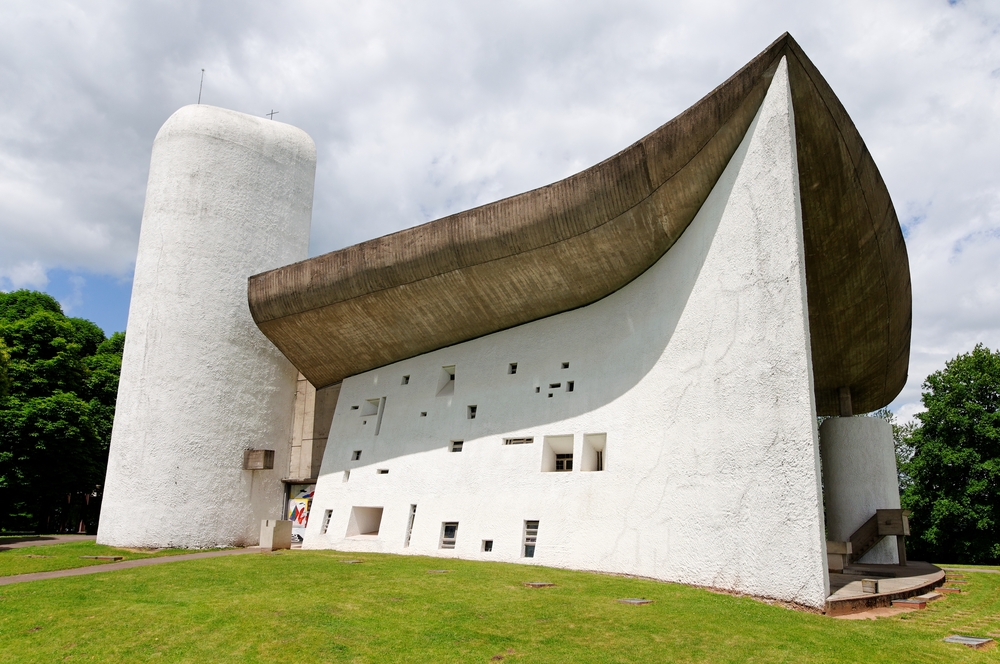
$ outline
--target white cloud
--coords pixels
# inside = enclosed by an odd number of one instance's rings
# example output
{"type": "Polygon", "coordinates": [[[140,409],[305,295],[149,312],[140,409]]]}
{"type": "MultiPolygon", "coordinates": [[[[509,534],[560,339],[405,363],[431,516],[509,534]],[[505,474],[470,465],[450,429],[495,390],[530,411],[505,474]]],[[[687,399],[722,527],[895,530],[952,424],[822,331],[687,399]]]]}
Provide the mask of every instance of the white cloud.
{"type": "Polygon", "coordinates": [[[274,108],[278,119],[302,127],[315,138],[319,152],[312,253],[318,254],[551,182],[606,158],[679,113],[730,75],[785,30],[791,31],[844,102],[883,172],[906,232],[915,291],[911,381],[893,406],[902,413],[915,412],[922,378],[979,341],[1000,348],[1000,290],[996,277],[1000,246],[1000,86],[1000,6],[980,1],[911,0],[743,3],[732,1],[508,2],[331,3],[315,1],[251,3],[132,3],[108,1],[85,6],[63,3],[9,3],[0,9],[0,184],[0,287],[44,286],[49,268],[127,275],[134,257],[152,137],[172,111],[196,100],[201,67],[206,69],[203,102],[261,115],[274,108]]]}

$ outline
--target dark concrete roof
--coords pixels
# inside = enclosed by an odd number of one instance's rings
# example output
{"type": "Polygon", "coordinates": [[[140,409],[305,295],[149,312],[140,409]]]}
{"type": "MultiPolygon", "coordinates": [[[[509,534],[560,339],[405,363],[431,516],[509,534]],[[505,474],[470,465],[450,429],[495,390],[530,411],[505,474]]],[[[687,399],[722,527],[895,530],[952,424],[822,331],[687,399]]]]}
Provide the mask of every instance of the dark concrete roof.
{"type": "Polygon", "coordinates": [[[911,296],[908,261],[902,234],[887,189],[860,135],[837,97],[791,36],[786,34],[691,108],[631,146],[599,164],[554,184],[249,278],[249,306],[259,328],[314,385],[321,388],[360,372],[588,304],[621,288],[651,266],[671,247],[695,216],[747,131],[782,56],[787,57],[794,108],[805,244],[807,287],[818,414],[839,414],[838,387],[850,386],[855,413],[885,407],[905,385],[909,355],[911,296]]]}

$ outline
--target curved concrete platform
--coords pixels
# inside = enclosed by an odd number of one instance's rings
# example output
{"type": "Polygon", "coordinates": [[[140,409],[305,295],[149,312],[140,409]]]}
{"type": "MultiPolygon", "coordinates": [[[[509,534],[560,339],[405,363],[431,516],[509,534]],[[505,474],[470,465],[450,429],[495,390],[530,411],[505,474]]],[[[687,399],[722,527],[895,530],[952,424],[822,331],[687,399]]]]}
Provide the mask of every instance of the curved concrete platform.
{"type": "Polygon", "coordinates": [[[879,608],[890,607],[893,601],[917,596],[935,589],[945,583],[945,571],[930,563],[910,561],[907,565],[870,565],[856,564],[847,569],[856,572],[852,574],[829,573],[831,594],[827,599],[825,610],[826,615],[835,617],[879,608]],[[874,594],[862,592],[862,579],[878,579],[880,592],[874,594]]]}
{"type": "Polygon", "coordinates": [[[608,160],[555,184],[249,278],[249,306],[259,328],[316,387],[331,385],[356,374],[596,302],[626,285],[656,263],[675,243],[697,214],[745,136],[782,58],[787,60],[795,123],[795,134],[817,414],[839,415],[838,387],[850,387],[855,411],[866,412],[888,405],[905,383],[909,353],[911,293],[905,244],[887,189],[861,137],[835,94],[793,39],[786,33],[720,86],[682,114],[608,160]]]}

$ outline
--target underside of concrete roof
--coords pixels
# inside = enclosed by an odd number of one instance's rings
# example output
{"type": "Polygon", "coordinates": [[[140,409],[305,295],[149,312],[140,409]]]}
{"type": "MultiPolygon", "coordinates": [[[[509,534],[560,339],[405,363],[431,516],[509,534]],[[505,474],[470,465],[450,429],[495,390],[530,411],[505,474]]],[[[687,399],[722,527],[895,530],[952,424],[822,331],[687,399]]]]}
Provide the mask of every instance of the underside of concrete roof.
{"type": "Polygon", "coordinates": [[[907,376],[912,308],[910,276],[904,240],[888,191],[870,154],[844,107],[792,37],[786,33],[737,73],[685,112],[618,154],[582,172],[544,187],[249,278],[249,305],[257,326],[314,385],[320,388],[377,367],[593,303],[628,284],[664,255],[692,221],[745,135],[783,55],[787,60],[793,101],[805,249],[807,291],[817,414],[839,415],[839,387],[850,387],[855,413],[886,407],[903,387],[907,376]]]}

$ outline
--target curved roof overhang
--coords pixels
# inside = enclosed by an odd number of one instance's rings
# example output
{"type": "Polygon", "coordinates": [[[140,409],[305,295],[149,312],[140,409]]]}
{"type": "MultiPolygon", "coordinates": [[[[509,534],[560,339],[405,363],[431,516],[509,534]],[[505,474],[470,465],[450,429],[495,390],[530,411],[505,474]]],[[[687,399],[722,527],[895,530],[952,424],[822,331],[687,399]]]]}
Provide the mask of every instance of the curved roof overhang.
{"type": "Polygon", "coordinates": [[[818,414],[839,415],[839,387],[850,387],[856,413],[885,407],[901,391],[907,377],[911,315],[910,277],[904,240],[887,189],[859,133],[835,94],[790,35],[785,34],[715,90],[677,117],[608,160],[554,184],[249,278],[249,307],[259,328],[317,388],[332,384],[357,373],[595,302],[631,282],[665,253],[693,219],[745,135],[783,55],[787,59],[794,111],[806,262],[807,294],[818,414]]]}

